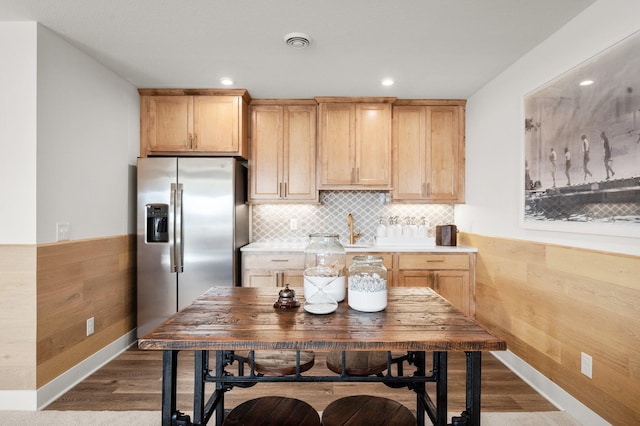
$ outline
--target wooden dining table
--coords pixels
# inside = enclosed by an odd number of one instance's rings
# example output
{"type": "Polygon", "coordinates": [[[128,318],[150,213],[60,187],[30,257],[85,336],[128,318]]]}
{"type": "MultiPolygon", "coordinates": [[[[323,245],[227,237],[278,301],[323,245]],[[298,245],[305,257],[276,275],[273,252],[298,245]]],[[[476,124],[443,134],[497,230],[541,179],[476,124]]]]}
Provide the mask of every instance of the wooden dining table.
{"type": "Polygon", "coordinates": [[[249,387],[262,382],[357,382],[381,382],[395,388],[405,387],[416,394],[416,417],[418,425],[424,425],[426,415],[434,425],[443,426],[448,424],[447,403],[447,352],[461,351],[466,353],[466,408],[460,415],[452,417],[452,424],[480,425],[481,356],[483,351],[501,351],[506,349],[506,342],[489,332],[473,319],[463,314],[430,288],[396,287],[388,289],[388,305],[383,311],[369,313],[352,310],[345,299],[334,313],[320,315],[308,313],[301,307],[294,309],[274,308],[278,295],[275,288],[213,287],[188,306],[171,317],[138,341],[140,350],[163,350],[162,426],[205,425],[215,416],[215,425],[221,425],[224,418],[224,395],[235,387],[249,387]],[[321,376],[302,373],[297,369],[295,374],[287,376],[270,376],[255,373],[253,368],[240,368],[233,374],[226,370],[237,358],[236,353],[261,350],[324,351],[380,351],[407,352],[411,367],[404,374],[393,374],[390,367],[386,373],[378,376],[356,377],[343,374],[321,376]],[[195,361],[193,419],[176,408],[176,398],[178,354],[186,351],[193,352],[195,361]],[[215,383],[215,389],[210,396],[204,395],[207,382],[215,383]],[[428,382],[435,382],[435,394],[430,396],[425,387],[428,382]],[[215,366],[209,367],[209,351],[215,351],[215,366]],[[433,359],[427,371],[428,356],[433,359]]]}

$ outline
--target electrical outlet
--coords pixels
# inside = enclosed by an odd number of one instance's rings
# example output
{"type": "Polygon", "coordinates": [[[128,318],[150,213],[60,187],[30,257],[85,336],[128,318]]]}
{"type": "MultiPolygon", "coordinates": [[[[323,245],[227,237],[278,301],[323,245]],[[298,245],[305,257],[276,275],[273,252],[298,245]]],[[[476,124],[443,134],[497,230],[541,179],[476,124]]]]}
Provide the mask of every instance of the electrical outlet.
{"type": "Polygon", "coordinates": [[[581,352],[581,373],[591,379],[592,377],[592,357],[589,355],[583,352],[581,352]]]}
{"type": "Polygon", "coordinates": [[[86,335],[89,336],[93,334],[94,332],[94,317],[90,317],[92,318],[87,319],[86,324],[86,335]]]}
{"type": "Polygon", "coordinates": [[[291,220],[290,218],[289,224],[290,230],[297,230],[298,225],[297,220],[292,218],[291,220]]]}
{"type": "Polygon", "coordinates": [[[61,222],[60,223],[56,223],[56,231],[57,241],[65,241],[69,240],[70,228],[70,223],[61,222]]]}

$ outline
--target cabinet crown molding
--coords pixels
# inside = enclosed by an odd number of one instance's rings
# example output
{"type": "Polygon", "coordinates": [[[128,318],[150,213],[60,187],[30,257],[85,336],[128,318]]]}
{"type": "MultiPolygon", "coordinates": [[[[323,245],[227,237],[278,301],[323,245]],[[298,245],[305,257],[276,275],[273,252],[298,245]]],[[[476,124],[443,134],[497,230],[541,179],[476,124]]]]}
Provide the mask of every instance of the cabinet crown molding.
{"type": "Polygon", "coordinates": [[[394,102],[394,106],[462,106],[466,106],[466,100],[435,99],[431,100],[427,99],[399,99],[394,102]]]}
{"type": "Polygon", "coordinates": [[[144,96],[241,96],[247,103],[251,103],[251,97],[246,89],[178,89],[140,88],[138,91],[139,95],[144,96]]]}
{"type": "Polygon", "coordinates": [[[391,104],[395,102],[397,98],[395,97],[315,97],[314,99],[319,103],[389,103],[391,104]]]}

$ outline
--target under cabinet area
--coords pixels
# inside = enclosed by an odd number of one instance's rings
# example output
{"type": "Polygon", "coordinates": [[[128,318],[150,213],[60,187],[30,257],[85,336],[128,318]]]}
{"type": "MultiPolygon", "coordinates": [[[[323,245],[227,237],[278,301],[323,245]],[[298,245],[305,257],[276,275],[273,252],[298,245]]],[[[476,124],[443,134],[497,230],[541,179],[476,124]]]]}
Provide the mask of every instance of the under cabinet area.
{"type": "Polygon", "coordinates": [[[319,105],[318,160],[319,189],[374,189],[389,190],[391,186],[391,137],[392,115],[391,104],[396,98],[333,98],[321,97],[316,99],[319,105]]]}
{"type": "Polygon", "coordinates": [[[255,100],[251,106],[250,151],[249,183],[250,187],[249,196],[250,202],[317,202],[319,195],[316,183],[316,126],[317,106],[314,100],[286,101],[267,101],[255,100]]]}
{"type": "Polygon", "coordinates": [[[440,203],[464,203],[465,150],[464,127],[464,101],[417,101],[399,100],[394,104],[393,113],[393,200],[407,202],[440,203]]]}
{"type": "Polygon", "coordinates": [[[248,157],[248,106],[250,98],[246,90],[215,90],[163,89],[139,89],[141,106],[141,121],[140,156],[145,157],[151,155],[199,155],[248,157]]]}

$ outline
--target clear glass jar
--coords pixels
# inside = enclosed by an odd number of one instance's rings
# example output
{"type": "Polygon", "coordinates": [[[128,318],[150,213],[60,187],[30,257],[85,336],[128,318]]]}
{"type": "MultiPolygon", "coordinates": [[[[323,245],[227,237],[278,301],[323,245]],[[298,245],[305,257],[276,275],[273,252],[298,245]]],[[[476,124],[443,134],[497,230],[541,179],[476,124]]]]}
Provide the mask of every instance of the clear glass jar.
{"type": "Polygon", "coordinates": [[[354,256],[354,263],[349,267],[348,292],[348,304],[352,309],[364,312],[376,312],[384,310],[387,305],[387,270],[383,264],[383,258],[379,256],[354,256]]]}
{"type": "MultiPolygon", "coordinates": [[[[335,301],[340,302],[344,300],[346,291],[346,251],[339,241],[339,234],[318,233],[309,235],[310,240],[305,250],[305,269],[316,267],[329,267],[336,270],[337,274],[337,278],[328,284],[324,291],[332,297],[335,301]]],[[[305,278],[304,287],[304,297],[306,298],[310,295],[309,290],[314,290],[305,278]]]]}

